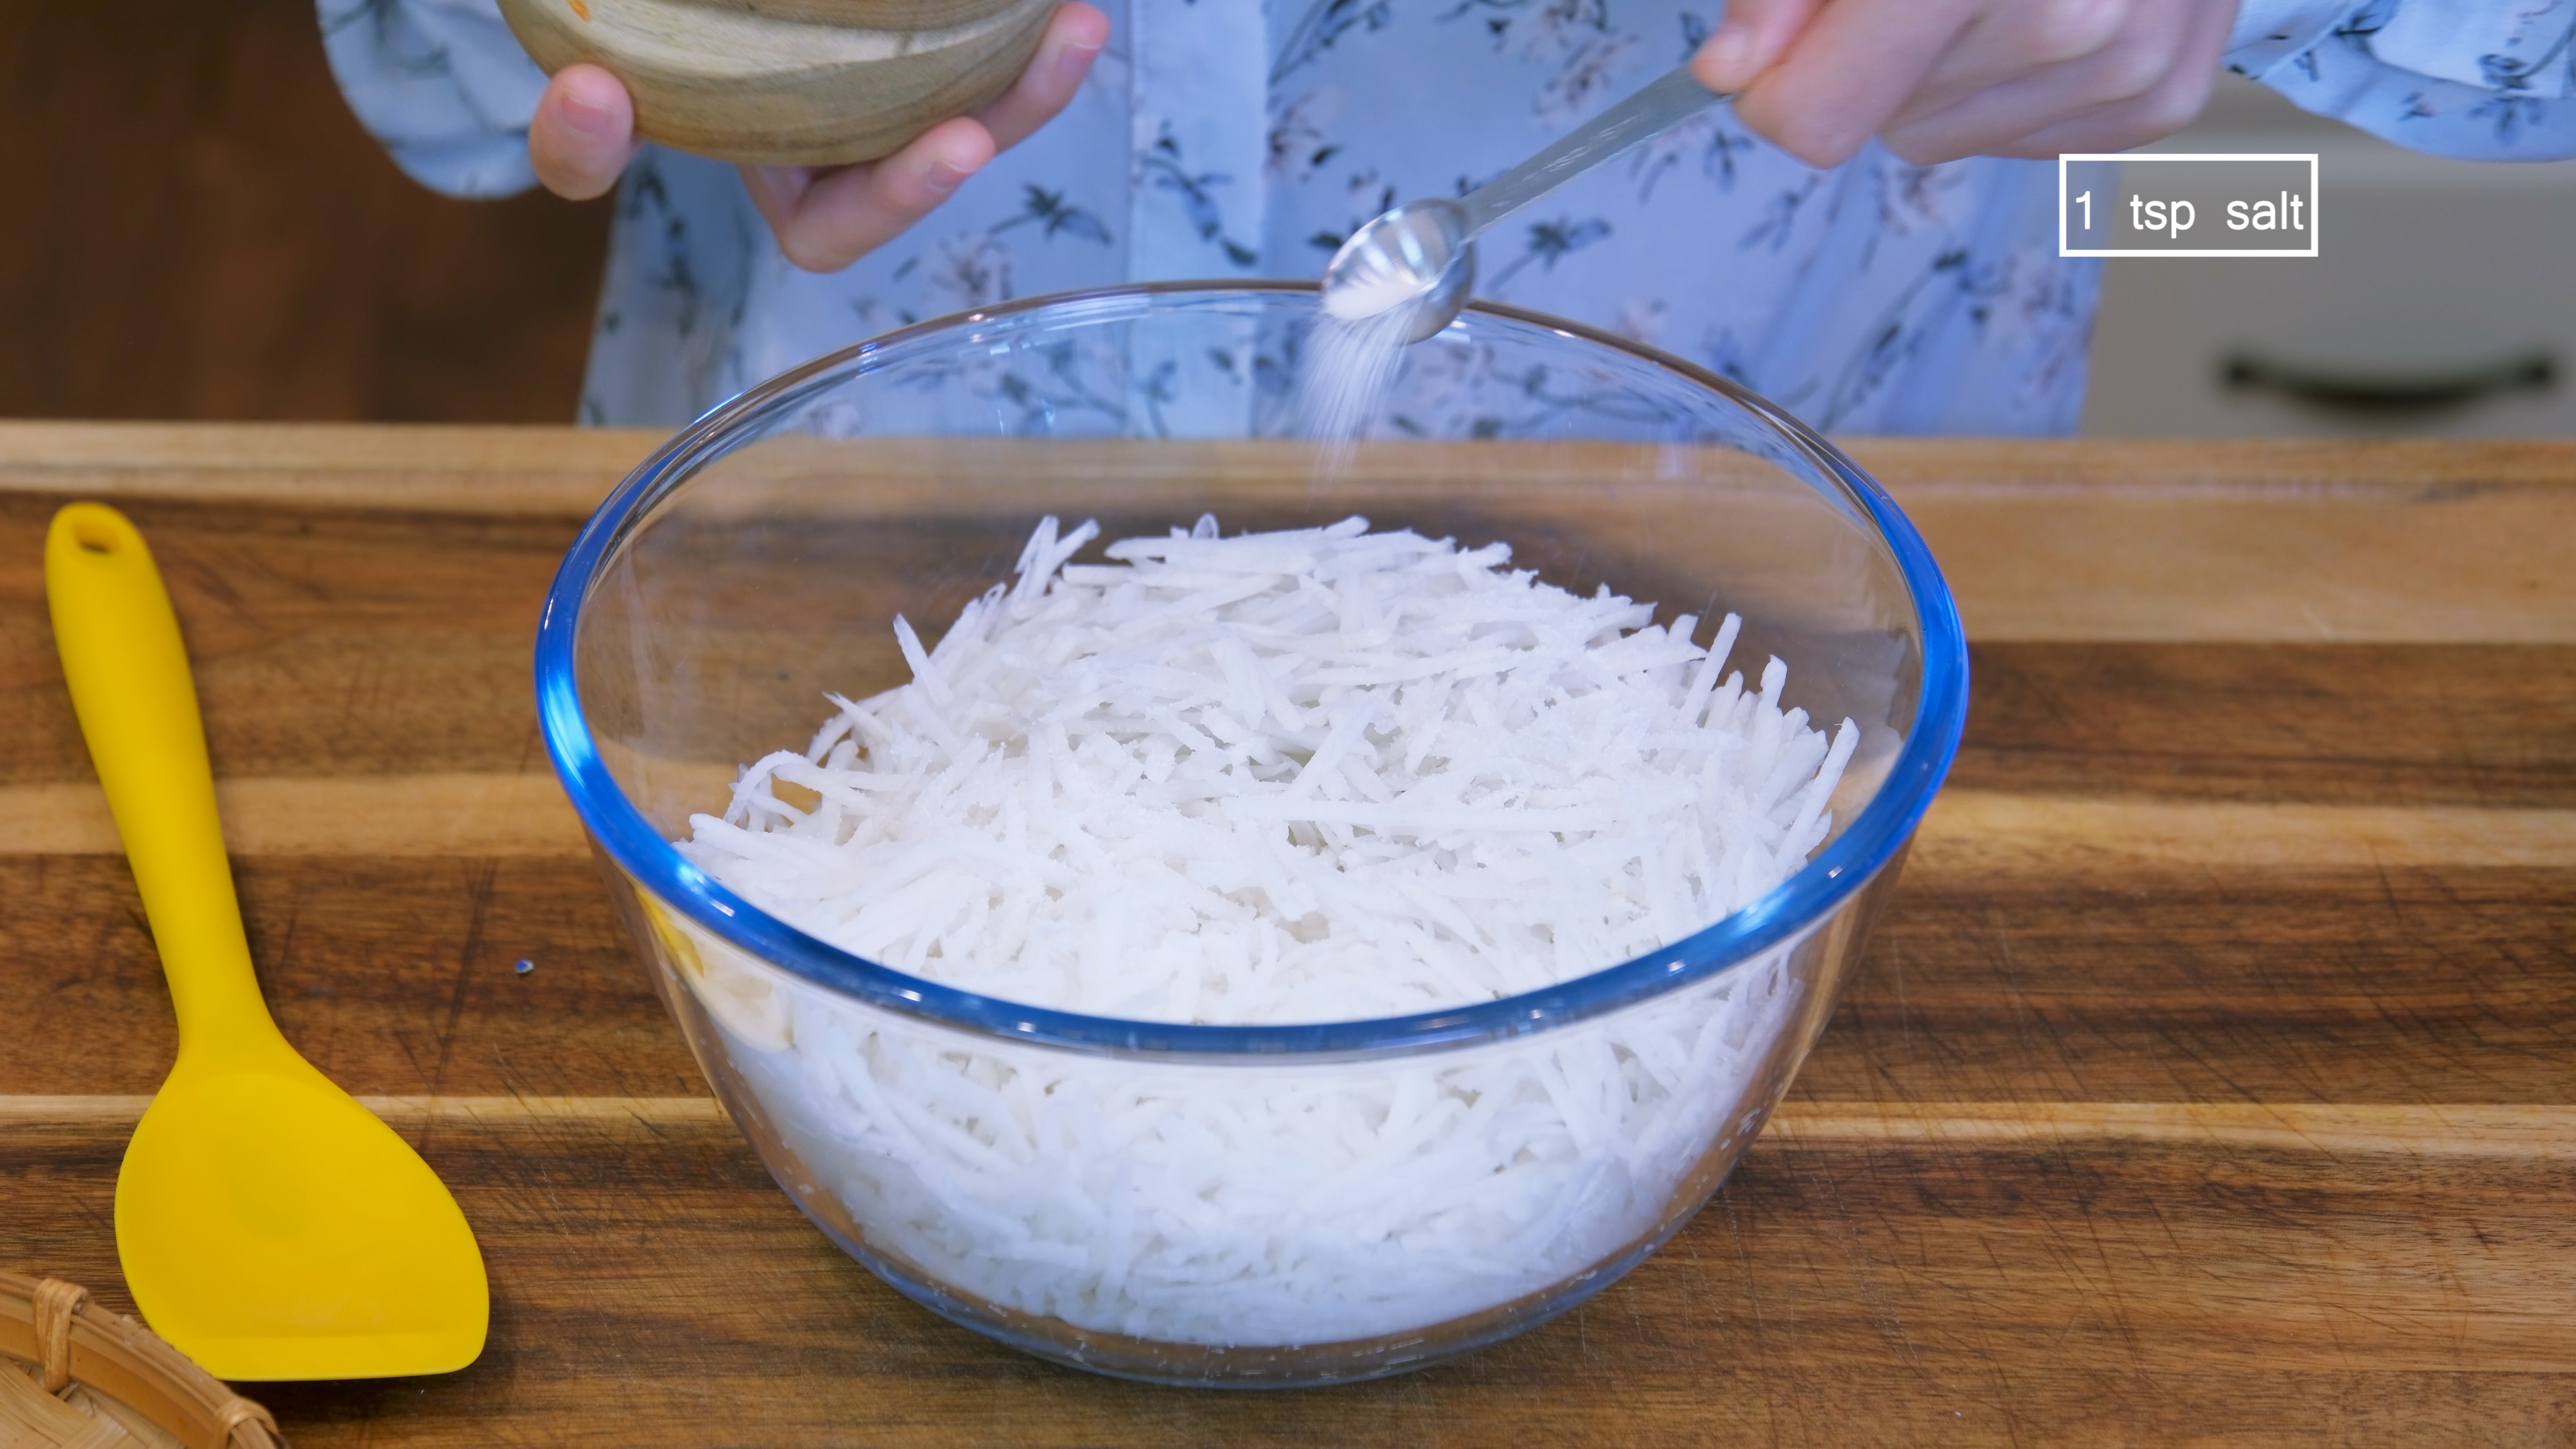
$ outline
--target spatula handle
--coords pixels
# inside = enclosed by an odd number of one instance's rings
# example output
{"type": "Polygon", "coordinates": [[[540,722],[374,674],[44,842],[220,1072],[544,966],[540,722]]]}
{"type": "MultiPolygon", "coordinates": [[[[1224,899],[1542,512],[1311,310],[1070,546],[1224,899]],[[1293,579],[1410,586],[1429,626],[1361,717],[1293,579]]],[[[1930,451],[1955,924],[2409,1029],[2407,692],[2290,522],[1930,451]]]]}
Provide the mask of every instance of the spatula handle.
{"type": "Polygon", "coordinates": [[[73,503],[56,513],[46,541],[46,586],[55,639],[78,719],[135,875],[177,1010],[181,1057],[252,1050],[282,1041],[258,991],[218,818],[209,760],[189,663],[164,581],[142,536],[122,514],[100,503],[73,503]]]}

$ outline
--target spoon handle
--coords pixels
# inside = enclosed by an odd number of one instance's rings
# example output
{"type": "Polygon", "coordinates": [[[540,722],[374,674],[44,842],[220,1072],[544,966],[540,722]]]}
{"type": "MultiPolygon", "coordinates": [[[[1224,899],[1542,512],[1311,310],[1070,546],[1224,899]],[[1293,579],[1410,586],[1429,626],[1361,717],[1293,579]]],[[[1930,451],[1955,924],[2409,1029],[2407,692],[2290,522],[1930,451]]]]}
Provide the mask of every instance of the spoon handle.
{"type": "Polygon", "coordinates": [[[46,587],[55,640],[83,735],[103,785],[142,898],[177,1010],[181,1057],[258,1048],[281,1038],[258,990],[225,850],[191,670],[166,588],[142,536],[122,514],[100,503],[73,503],[56,513],[46,541],[46,587]]]}
{"type": "Polygon", "coordinates": [[[1461,199],[1460,205],[1466,214],[1466,236],[1472,238],[1498,220],[1584,172],[1725,98],[1701,86],[1685,63],[1461,199]]]}

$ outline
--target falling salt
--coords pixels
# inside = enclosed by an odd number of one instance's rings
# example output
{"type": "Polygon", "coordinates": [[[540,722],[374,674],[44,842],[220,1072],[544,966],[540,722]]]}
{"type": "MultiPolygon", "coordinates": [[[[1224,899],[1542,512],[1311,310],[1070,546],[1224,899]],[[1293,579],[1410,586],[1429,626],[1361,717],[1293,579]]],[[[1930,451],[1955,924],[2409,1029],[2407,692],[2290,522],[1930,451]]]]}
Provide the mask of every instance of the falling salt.
{"type": "Polygon", "coordinates": [[[1408,335],[1423,303],[1401,298],[1389,309],[1345,317],[1332,311],[1329,303],[1307,334],[1299,371],[1297,412],[1299,436],[1327,444],[1326,470],[1336,471],[1348,462],[1349,445],[1366,436],[1389,394],[1408,345],[1408,335]]]}

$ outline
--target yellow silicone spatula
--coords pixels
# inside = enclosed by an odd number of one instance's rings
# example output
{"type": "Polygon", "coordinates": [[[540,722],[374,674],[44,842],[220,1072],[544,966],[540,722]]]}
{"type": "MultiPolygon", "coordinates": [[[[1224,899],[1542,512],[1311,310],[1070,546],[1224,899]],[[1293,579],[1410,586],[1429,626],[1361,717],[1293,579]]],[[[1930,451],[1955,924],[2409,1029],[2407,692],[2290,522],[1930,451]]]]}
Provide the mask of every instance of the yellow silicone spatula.
{"type": "Polygon", "coordinates": [[[116,1244],[128,1285],[151,1328],[221,1378],[255,1380],[381,1377],[454,1371],[476,1359],[487,1336],[488,1288],[483,1262],[461,1209],[409,1145],[293,1051],[271,1019],[256,984],[223,842],[191,673],[169,598],[145,541],[125,517],[104,505],[78,502],[59,511],[47,536],[46,583],[55,636],[78,717],[129,857],[176,1005],[179,1058],[133,1134],[117,1181],[116,1244]]]}

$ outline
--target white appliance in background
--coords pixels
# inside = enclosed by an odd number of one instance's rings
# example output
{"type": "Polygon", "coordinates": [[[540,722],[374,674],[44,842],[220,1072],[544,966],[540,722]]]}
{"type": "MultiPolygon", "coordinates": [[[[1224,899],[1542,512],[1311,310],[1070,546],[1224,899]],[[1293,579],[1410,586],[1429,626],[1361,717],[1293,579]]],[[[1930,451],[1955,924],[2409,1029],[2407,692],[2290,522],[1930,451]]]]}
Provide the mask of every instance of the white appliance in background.
{"type": "Polygon", "coordinates": [[[2576,163],[2479,163],[2422,155],[2304,112],[2258,84],[2228,75],[2195,125],[2143,151],[2319,154],[2318,258],[2120,258],[2107,261],[2082,433],[2088,436],[2406,435],[2576,436],[2576,163]]]}

